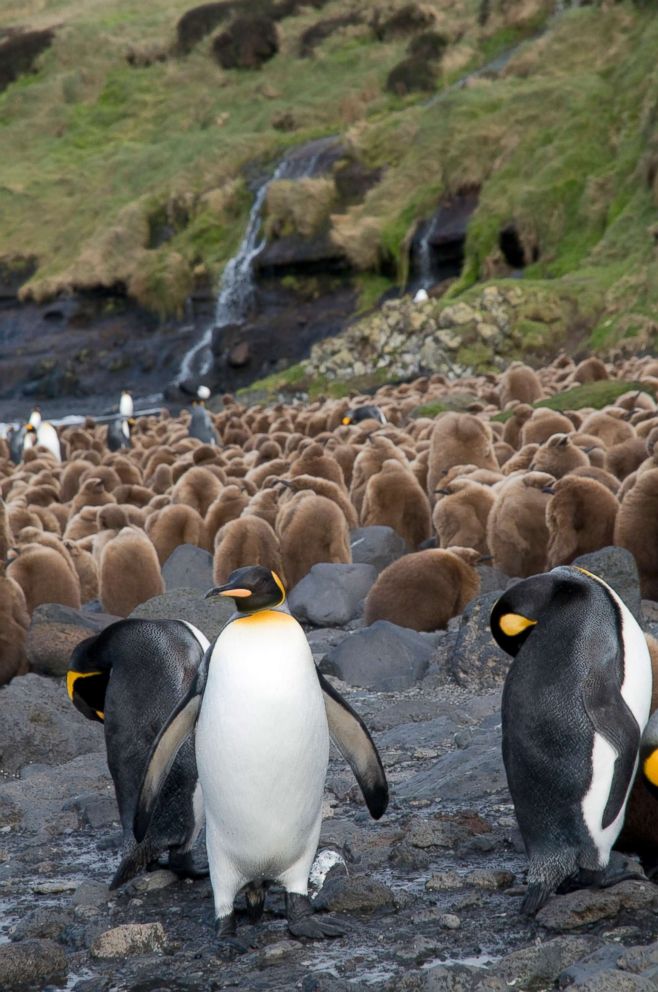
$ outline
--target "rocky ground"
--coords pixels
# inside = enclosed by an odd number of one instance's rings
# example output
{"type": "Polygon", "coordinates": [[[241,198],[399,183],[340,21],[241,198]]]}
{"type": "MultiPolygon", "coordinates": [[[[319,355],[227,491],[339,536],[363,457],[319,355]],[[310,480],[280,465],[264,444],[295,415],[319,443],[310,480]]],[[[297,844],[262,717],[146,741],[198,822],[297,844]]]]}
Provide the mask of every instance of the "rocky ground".
{"type": "MultiPolygon", "coordinates": [[[[196,992],[225,988],[338,992],[371,988],[409,992],[494,992],[512,987],[527,992],[571,985],[588,992],[647,990],[658,987],[658,888],[641,877],[602,891],[585,890],[554,897],[533,921],[519,915],[526,861],[506,786],[500,751],[500,689],[507,662],[487,632],[488,609],[505,578],[489,570],[482,595],[446,631],[423,635],[382,623],[364,630],[357,603],[364,570],[380,567],[371,534],[361,532],[361,557],[370,559],[351,566],[317,566],[291,596],[291,606],[304,617],[312,600],[324,615],[305,625],[316,661],[366,720],[381,752],[391,786],[391,803],[380,823],[370,820],[349,769],[334,752],[328,776],[318,870],[314,874],[315,905],[346,922],[347,936],[328,943],[303,943],[289,938],[284,918],[282,891],[270,890],[265,917],[256,927],[240,920],[241,931],[253,944],[251,952],[229,964],[215,953],[210,881],[180,881],[164,868],[139,877],[115,893],[107,887],[119,857],[120,833],[112,783],[106,766],[102,726],[86,721],[69,703],[54,655],[63,617],[51,616],[51,656],[41,671],[16,679],[0,691],[0,987],[88,992],[196,992]],[[332,616],[326,591],[331,569],[353,570],[334,577],[336,611],[332,616]]],[[[191,570],[180,561],[168,570],[168,593],[138,608],[140,616],[184,615],[213,635],[222,620],[196,590],[173,589],[191,570]]],[[[613,581],[635,611],[641,609],[636,577],[622,549],[606,549],[587,563],[613,581]]],[[[44,615],[31,643],[32,656],[48,639],[44,615]]],[[[644,602],[645,621],[655,621],[655,605],[644,602]]],[[[107,621],[88,607],[86,623],[107,621]]]]}

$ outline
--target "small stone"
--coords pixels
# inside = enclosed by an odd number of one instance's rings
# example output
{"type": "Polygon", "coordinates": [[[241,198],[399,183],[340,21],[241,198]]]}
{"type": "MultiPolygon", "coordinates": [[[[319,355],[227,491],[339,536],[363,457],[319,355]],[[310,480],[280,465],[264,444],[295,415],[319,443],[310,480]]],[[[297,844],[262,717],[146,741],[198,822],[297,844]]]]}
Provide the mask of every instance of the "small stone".
{"type": "Polygon", "coordinates": [[[360,914],[369,914],[379,910],[392,910],[395,906],[395,898],[391,888],[371,878],[365,877],[353,877],[337,876],[328,879],[314,902],[314,907],[334,912],[342,912],[360,914]]]}
{"type": "Polygon", "coordinates": [[[259,955],[259,967],[265,967],[275,965],[285,960],[300,949],[300,945],[294,941],[288,940],[282,940],[264,947],[259,955]]]}
{"type": "Polygon", "coordinates": [[[460,917],[455,914],[447,913],[442,915],[437,919],[440,926],[446,929],[453,930],[459,929],[461,925],[460,917]]]}
{"type": "Polygon", "coordinates": [[[72,891],[76,889],[77,883],[74,881],[62,879],[58,879],[50,881],[40,882],[33,885],[31,890],[36,894],[40,894],[49,895],[72,891]]]}
{"type": "Polygon", "coordinates": [[[513,873],[503,870],[494,870],[478,869],[468,874],[466,880],[468,884],[473,885],[479,888],[492,890],[505,889],[514,883],[514,877],[513,873]]]}
{"type": "Polygon", "coordinates": [[[637,973],[645,971],[654,966],[658,965],[658,941],[650,944],[628,947],[617,961],[617,967],[622,970],[637,973]]]}
{"type": "Polygon", "coordinates": [[[604,890],[583,889],[554,898],[537,913],[536,922],[549,929],[558,930],[572,930],[599,920],[613,917],[622,909],[633,910],[653,910],[658,904],[658,888],[649,882],[637,881],[625,881],[604,890]]]}
{"type": "Polygon", "coordinates": [[[111,898],[108,886],[104,883],[93,879],[87,879],[80,884],[75,891],[72,898],[74,905],[89,907],[96,907],[105,903],[111,898]]]}
{"type": "Polygon", "coordinates": [[[425,889],[428,891],[447,891],[460,889],[464,887],[467,881],[455,871],[444,871],[433,874],[425,883],[425,889]]]}
{"type": "Polygon", "coordinates": [[[33,990],[39,989],[47,982],[64,978],[68,970],[66,956],[62,948],[51,939],[32,939],[9,944],[0,945],[0,988],[8,990],[14,987],[33,990]]]}
{"type": "Polygon", "coordinates": [[[166,945],[166,937],[164,929],[160,922],[139,924],[135,923],[122,925],[104,932],[95,939],[91,947],[91,953],[93,957],[104,959],[118,958],[126,956],[162,952],[166,945]]]}
{"type": "Polygon", "coordinates": [[[178,876],[173,872],[167,869],[159,869],[143,874],[134,880],[131,884],[132,891],[142,893],[161,890],[177,882],[178,876]]]}

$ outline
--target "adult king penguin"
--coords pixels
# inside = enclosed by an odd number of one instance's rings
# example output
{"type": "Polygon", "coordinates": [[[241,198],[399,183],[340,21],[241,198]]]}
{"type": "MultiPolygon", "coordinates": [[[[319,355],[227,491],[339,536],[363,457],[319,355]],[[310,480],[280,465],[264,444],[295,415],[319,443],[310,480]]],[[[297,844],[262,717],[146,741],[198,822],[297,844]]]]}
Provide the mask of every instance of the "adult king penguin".
{"type": "Polygon", "coordinates": [[[211,590],[206,596],[233,596],[237,609],[206,655],[194,685],[174,712],[155,745],[142,788],[135,824],[136,837],[144,836],[161,783],[181,742],[196,728],[197,766],[205,804],[207,849],[221,952],[228,956],[248,950],[237,938],[233,899],[244,887],[252,920],[261,916],[267,882],[278,882],[285,888],[288,928],[294,937],[322,938],[340,936],[344,931],[333,921],[315,916],[307,894],[308,880],[320,833],[321,811],[330,735],[356,775],[372,817],[378,819],[386,809],[389,791],[379,756],[364,723],[316,669],[306,635],[287,609],[285,589],[276,574],[261,566],[249,566],[234,570],[226,584],[211,590]]]}
{"type": "Polygon", "coordinates": [[[611,849],[622,827],[626,805],[637,766],[640,739],[651,709],[652,676],[649,651],[640,627],[619,597],[603,580],[579,568],[563,566],[517,583],[498,600],[491,613],[491,630],[498,644],[514,658],[505,681],[502,702],[503,757],[510,791],[529,860],[528,889],[521,911],[535,913],[562,882],[580,871],[580,882],[608,884],[621,879],[606,875],[611,849]]]}
{"type": "Polygon", "coordinates": [[[193,742],[189,740],[181,750],[163,786],[162,794],[147,832],[137,844],[133,834],[133,823],[141,781],[153,743],[172,709],[184,695],[195,677],[209,643],[201,631],[185,621],[126,619],[112,624],[74,649],[67,674],[67,689],[72,702],[87,718],[103,722],[108,764],[113,779],[123,831],[123,856],[110,885],[114,889],[157,860],[160,854],[168,852],[169,867],[181,876],[197,877],[208,873],[194,866],[191,849],[203,824],[203,805],[198,784],[193,742]]]}

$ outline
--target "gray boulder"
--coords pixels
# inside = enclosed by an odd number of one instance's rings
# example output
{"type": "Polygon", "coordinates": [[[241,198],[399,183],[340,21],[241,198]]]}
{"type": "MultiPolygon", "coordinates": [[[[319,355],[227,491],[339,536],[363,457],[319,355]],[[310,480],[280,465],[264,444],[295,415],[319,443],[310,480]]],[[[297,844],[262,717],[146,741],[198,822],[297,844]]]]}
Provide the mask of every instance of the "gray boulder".
{"type": "Polygon", "coordinates": [[[92,636],[120,618],[104,613],[90,613],[59,604],[43,604],[36,607],[32,614],[26,645],[27,656],[33,671],[43,675],[61,676],[66,674],[72,650],[83,640],[92,636]]]}
{"type": "Polygon", "coordinates": [[[639,577],[639,575],[634,556],[627,549],[614,546],[610,546],[574,559],[573,565],[586,569],[602,579],[614,589],[641,625],[643,621],[639,577]]]}
{"type": "Polygon", "coordinates": [[[133,618],[158,619],[181,619],[191,623],[203,632],[210,641],[215,639],[235,609],[233,600],[218,597],[212,600],[204,599],[203,594],[187,589],[177,589],[153,598],[141,604],[129,615],[133,618]]]}
{"type": "Polygon", "coordinates": [[[409,551],[404,541],[391,527],[375,525],[356,529],[350,533],[350,543],[353,563],[373,565],[379,573],[390,564],[409,551]]]}
{"type": "Polygon", "coordinates": [[[393,624],[387,621],[377,621],[368,627],[349,635],[330,651],[319,667],[324,673],[333,675],[350,684],[379,691],[395,691],[407,688],[422,679],[427,673],[434,650],[436,639],[434,635],[423,634],[393,624]]]}
{"type": "Polygon", "coordinates": [[[209,552],[192,544],[185,544],[177,546],[162,567],[162,576],[167,592],[182,588],[190,589],[203,594],[213,587],[213,559],[209,552]]]}
{"type": "Polygon", "coordinates": [[[496,727],[477,735],[475,741],[464,748],[444,754],[429,767],[421,771],[396,787],[396,794],[399,799],[408,800],[424,799],[463,802],[469,802],[493,795],[507,794],[507,785],[501,750],[500,728],[496,727]]]}
{"type": "Polygon", "coordinates": [[[377,577],[377,571],[372,565],[362,564],[319,563],[313,566],[308,574],[291,591],[288,598],[288,604],[294,616],[299,620],[325,627],[341,626],[353,619],[360,613],[361,605],[377,577]]]}
{"type": "Polygon", "coordinates": [[[0,770],[12,774],[32,763],[51,765],[64,763],[79,755],[105,750],[103,725],[87,719],[70,703],[64,680],[46,679],[32,673],[14,679],[0,690],[0,770]]]}
{"type": "Polygon", "coordinates": [[[449,672],[460,685],[479,690],[498,686],[504,680],[512,660],[496,643],[490,630],[489,619],[491,611],[501,594],[498,590],[477,597],[468,604],[461,618],[455,642],[447,658],[447,667],[449,672]]]}

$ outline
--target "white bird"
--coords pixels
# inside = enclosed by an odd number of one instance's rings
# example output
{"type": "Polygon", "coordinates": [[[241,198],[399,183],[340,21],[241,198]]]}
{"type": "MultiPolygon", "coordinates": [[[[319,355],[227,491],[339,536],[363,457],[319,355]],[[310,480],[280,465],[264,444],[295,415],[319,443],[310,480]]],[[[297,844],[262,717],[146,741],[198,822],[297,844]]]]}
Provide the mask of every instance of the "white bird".
{"type": "Polygon", "coordinates": [[[119,405],[119,411],[122,417],[129,418],[133,417],[134,407],[132,396],[129,391],[124,389],[121,394],[119,405]]]}

